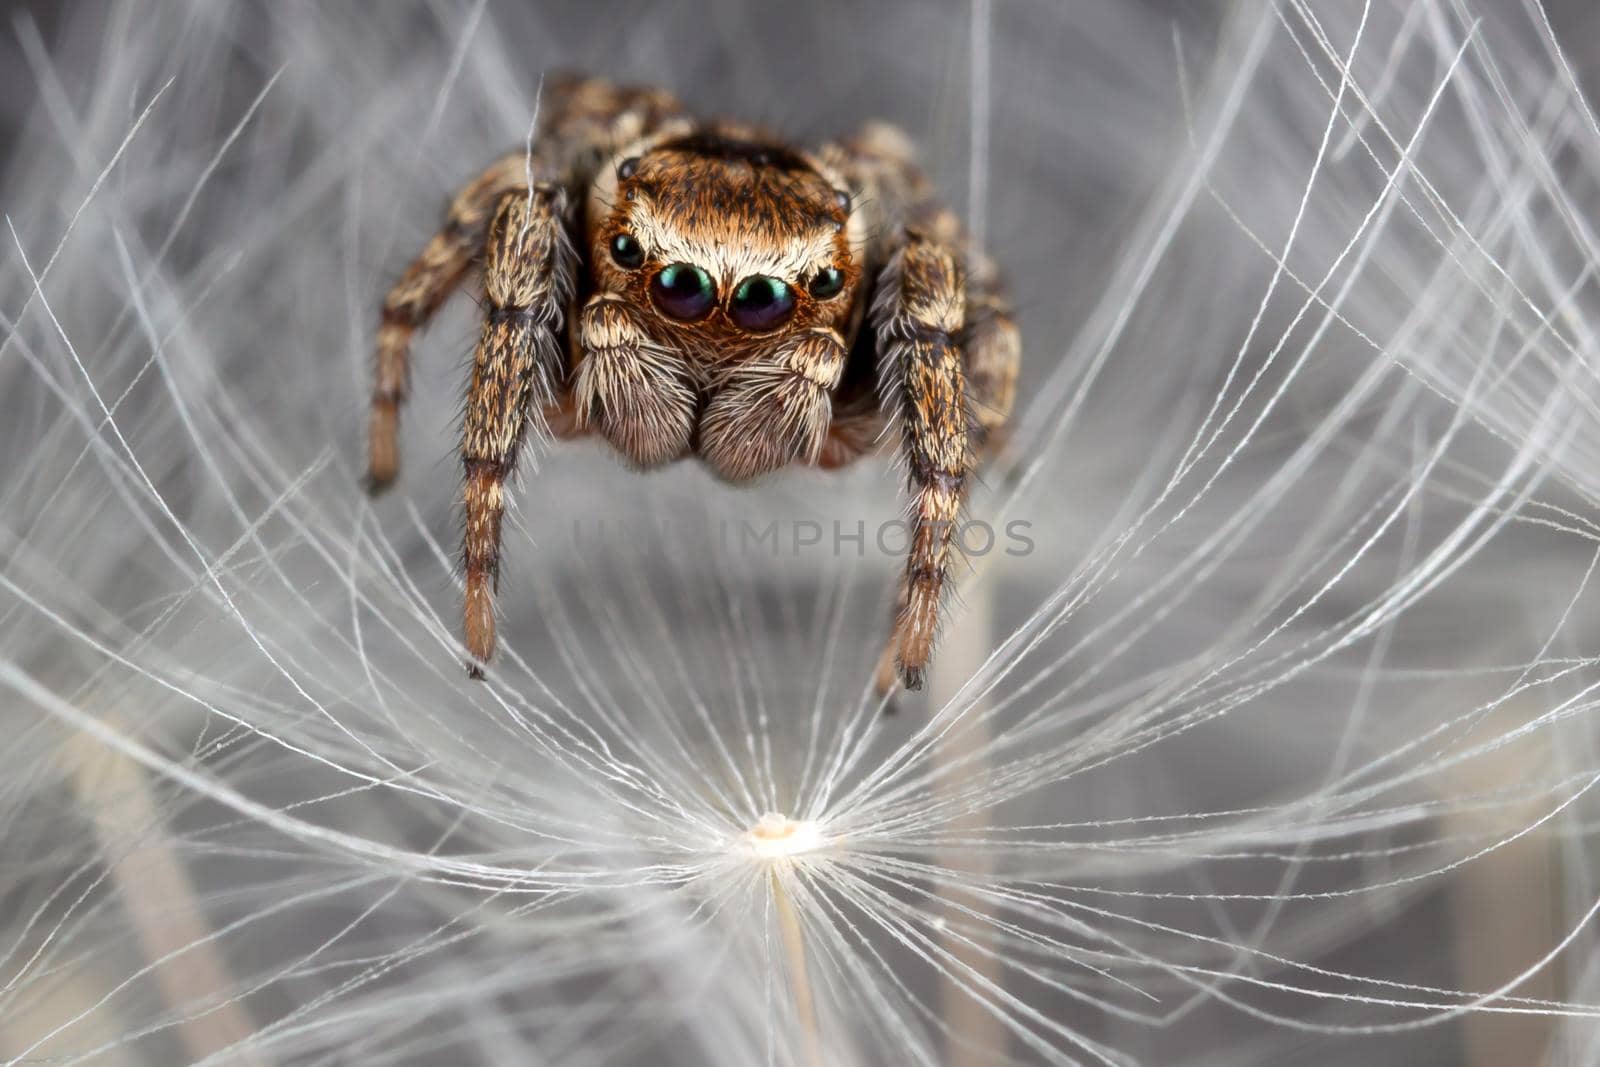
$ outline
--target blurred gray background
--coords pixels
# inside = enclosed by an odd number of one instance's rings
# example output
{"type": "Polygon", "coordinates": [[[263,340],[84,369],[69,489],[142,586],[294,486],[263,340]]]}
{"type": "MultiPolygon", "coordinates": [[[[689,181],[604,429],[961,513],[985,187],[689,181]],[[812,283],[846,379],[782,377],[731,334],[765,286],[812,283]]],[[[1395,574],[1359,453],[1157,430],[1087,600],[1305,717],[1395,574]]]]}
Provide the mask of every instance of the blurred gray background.
{"type": "MultiPolygon", "coordinates": [[[[11,146],[21,126],[22,118],[35,100],[35,88],[17,40],[18,19],[32,20],[45,42],[52,42],[63,15],[72,6],[69,0],[0,0],[0,146],[11,146]]],[[[1590,0],[1544,0],[1544,6],[1565,44],[1569,58],[1592,87],[1600,78],[1600,5],[1590,0]]],[[[1127,0],[1132,3],[1192,24],[1213,20],[1228,9],[1227,0],[1127,0]]],[[[564,0],[532,4],[547,10],[571,9],[575,20],[593,17],[586,4],[564,0]]],[[[848,25],[853,4],[830,0],[809,7],[835,7],[842,25],[848,25]]],[[[710,18],[738,7],[723,0],[709,0],[703,5],[710,18]]],[[[1017,0],[998,0],[1001,6],[1017,0]]],[[[1004,62],[1005,56],[996,56],[997,62],[1004,62]]]]}

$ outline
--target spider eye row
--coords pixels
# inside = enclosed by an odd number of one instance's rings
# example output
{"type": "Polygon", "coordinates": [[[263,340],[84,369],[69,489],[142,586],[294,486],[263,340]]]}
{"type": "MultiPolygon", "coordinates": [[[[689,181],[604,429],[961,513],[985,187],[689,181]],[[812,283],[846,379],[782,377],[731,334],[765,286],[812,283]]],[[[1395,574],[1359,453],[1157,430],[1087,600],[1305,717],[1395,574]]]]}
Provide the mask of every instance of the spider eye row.
{"type": "MultiPolygon", "coordinates": [[[[692,264],[674,263],[661,268],[650,280],[650,290],[655,303],[668,316],[683,322],[699,321],[709,315],[717,305],[717,294],[714,282],[705,270],[692,264]]],[[[736,286],[729,304],[729,315],[738,326],[752,332],[767,332],[778,328],[793,315],[796,304],[794,291],[787,281],[770,276],[754,275],[743,280],[736,286]]],[[[609,252],[614,262],[625,270],[636,270],[645,263],[645,250],[636,238],[626,233],[619,233],[609,242],[609,252]]],[[[844,274],[834,266],[828,266],[818,271],[807,283],[808,292],[815,299],[826,300],[838,295],[844,287],[844,274]]]]}

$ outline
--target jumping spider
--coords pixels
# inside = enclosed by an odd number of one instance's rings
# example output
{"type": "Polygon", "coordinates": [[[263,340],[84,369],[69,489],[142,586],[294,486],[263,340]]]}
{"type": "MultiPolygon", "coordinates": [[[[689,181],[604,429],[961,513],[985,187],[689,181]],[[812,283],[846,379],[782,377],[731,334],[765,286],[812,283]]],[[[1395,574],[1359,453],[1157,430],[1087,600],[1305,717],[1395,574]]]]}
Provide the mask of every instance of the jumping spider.
{"type": "Polygon", "coordinates": [[[571,77],[546,88],[542,123],[530,151],[505,155],[455,195],[444,224],[390,292],[383,306],[370,430],[370,486],[384,489],[398,474],[398,411],[407,394],[410,339],[470,271],[482,276],[485,314],[467,395],[461,450],[465,468],[465,642],[475,676],[493,653],[504,484],[529,428],[563,438],[597,432],[640,469],[696,455],[727,481],[744,482],[794,462],[836,469],[874,450],[881,435],[897,424],[912,495],[909,555],[877,684],[887,692],[897,667],[907,689],[920,689],[936,632],[957,519],[979,454],[995,443],[1012,405],[1020,342],[990,259],[966,249],[961,224],[936,198],[903,133],[872,123],[854,137],[808,153],[734,122],[697,123],[668,92],[571,77]]]}

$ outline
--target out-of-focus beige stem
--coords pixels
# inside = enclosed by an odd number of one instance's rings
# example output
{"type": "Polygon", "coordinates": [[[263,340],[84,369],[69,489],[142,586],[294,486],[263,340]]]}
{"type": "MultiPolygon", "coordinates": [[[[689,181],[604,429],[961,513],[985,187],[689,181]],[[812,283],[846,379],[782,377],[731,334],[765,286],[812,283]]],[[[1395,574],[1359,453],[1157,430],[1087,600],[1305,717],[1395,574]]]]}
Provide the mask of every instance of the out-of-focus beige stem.
{"type": "Polygon", "coordinates": [[[799,921],[778,870],[771,871],[771,883],[778,923],[785,948],[791,988],[794,996],[797,1021],[804,1039],[808,1067],[823,1067],[824,1063],[820,1033],[813,994],[808,971],[805,946],[799,921]]]}
{"type": "MultiPolygon", "coordinates": [[[[953,621],[932,664],[930,688],[933,708],[941,707],[979,670],[992,647],[994,578],[963,591],[965,608],[953,621]]],[[[947,967],[940,986],[941,1013],[953,1036],[944,1061],[952,1067],[986,1067],[1004,1051],[1007,1036],[1000,1021],[958,981],[955,967],[947,967]]],[[[943,739],[933,752],[937,784],[947,790],[958,784],[936,771],[987,749],[991,734],[988,726],[975,721],[984,710],[980,704],[967,710],[968,721],[943,739]]],[[[1000,987],[1003,983],[997,962],[954,936],[945,937],[945,948],[967,969],[969,981],[982,984],[975,975],[1000,987]]],[[[943,917],[951,924],[969,924],[979,917],[993,914],[990,902],[952,889],[946,892],[967,911],[948,906],[943,917]]],[[[937,867],[982,875],[990,872],[990,864],[981,856],[965,850],[950,850],[935,857],[937,867]]],[[[946,825],[954,838],[980,839],[991,826],[986,811],[976,811],[946,825]]],[[[964,762],[960,778],[982,773],[984,760],[964,762]]]]}
{"type": "MultiPolygon", "coordinates": [[[[95,1067],[141,1067],[135,1047],[118,1043],[118,1038],[127,1028],[112,1010],[99,1005],[111,992],[109,985],[88,969],[81,968],[72,974],[52,978],[48,993],[31,1002],[26,1009],[0,1014],[0,1063],[50,1063],[66,1061],[85,1048],[100,1048],[93,1061],[95,1067]]],[[[14,978],[14,973],[0,971],[0,983],[14,978]]]]}
{"type": "MultiPolygon", "coordinates": [[[[987,203],[991,114],[992,0],[970,0],[968,226],[975,251],[987,244],[987,203]]],[[[979,573],[967,575],[966,608],[954,620],[932,664],[930,687],[933,707],[943,706],[981,667],[991,648],[993,636],[993,581],[975,585],[979,573]]],[[[998,1019],[960,985],[952,968],[946,968],[940,986],[941,1011],[951,1036],[945,1061],[952,1067],[980,1067],[1000,1057],[1007,1037],[998,1019]]],[[[988,725],[968,722],[952,736],[947,733],[932,755],[939,787],[948,790],[955,784],[939,771],[956,761],[987,749],[991,737],[988,725]]],[[[979,980],[1001,985],[998,963],[947,933],[944,947],[979,980]]],[[[936,857],[936,863],[950,870],[986,874],[991,866],[981,854],[948,850],[936,857]]],[[[955,838],[980,839],[991,823],[988,814],[976,811],[949,824],[955,838]]],[[[958,901],[982,917],[992,914],[992,908],[982,898],[958,901]]],[[[965,917],[947,904],[944,917],[954,930],[965,917]]],[[[981,716],[982,706],[968,709],[968,716],[981,716]]],[[[950,905],[963,895],[952,888],[950,905]]],[[[983,768],[986,759],[964,765],[983,768]]],[[[979,571],[990,554],[978,557],[979,571]]]]}
{"type": "MultiPolygon", "coordinates": [[[[1562,935],[1563,922],[1556,912],[1556,892],[1561,880],[1559,839],[1543,828],[1477,859],[1456,873],[1447,898],[1461,988],[1476,991],[1495,989],[1540,956],[1562,935]]],[[[1543,1062],[1543,1054],[1559,1032],[1559,1018],[1552,1016],[1482,1012],[1463,1019],[1463,1055],[1467,1067],[1502,1067],[1507,1064],[1543,1062]]],[[[1464,765],[1449,781],[1465,795],[1487,793],[1507,783],[1536,780],[1552,758],[1545,735],[1535,731],[1523,739],[1464,765]]],[[[1569,992],[1557,987],[1557,969],[1549,965],[1511,991],[1516,996],[1563,999],[1569,992]]],[[[1479,728],[1488,736],[1508,736],[1540,709],[1513,701],[1503,713],[1479,728]]],[[[1543,814],[1543,801],[1519,806],[1509,803],[1495,812],[1499,832],[1506,834],[1543,814]]],[[[1444,831],[1465,836],[1485,833],[1485,815],[1479,810],[1446,817],[1444,831]]]]}
{"type": "Polygon", "coordinates": [[[171,956],[153,972],[169,1008],[184,1017],[177,1030],[192,1059],[201,1060],[230,1049],[229,1064],[264,1067],[266,1062],[244,1044],[255,1031],[254,1022],[242,1002],[232,998],[236,984],[215,945],[187,873],[174,848],[143,771],[129,759],[80,734],[64,750],[79,807],[92,819],[98,845],[114,886],[148,961],[171,956]],[[196,1013],[197,1006],[216,1005],[196,1013]]]}

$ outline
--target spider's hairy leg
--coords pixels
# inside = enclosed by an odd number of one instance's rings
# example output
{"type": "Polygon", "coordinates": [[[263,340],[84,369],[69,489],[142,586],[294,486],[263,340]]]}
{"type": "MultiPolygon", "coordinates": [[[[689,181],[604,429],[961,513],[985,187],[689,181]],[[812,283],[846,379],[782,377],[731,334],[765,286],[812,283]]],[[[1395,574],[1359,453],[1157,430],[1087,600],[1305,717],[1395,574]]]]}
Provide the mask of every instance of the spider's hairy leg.
{"type": "Polygon", "coordinates": [[[966,320],[962,336],[967,391],[974,423],[975,450],[990,457],[1002,450],[1014,401],[1021,356],[1020,336],[995,265],[990,257],[980,252],[972,256],[966,290],[967,299],[966,320]]]}
{"type": "Polygon", "coordinates": [[[385,302],[377,345],[377,367],[370,422],[368,486],[377,492],[391,484],[399,471],[398,420],[409,386],[408,350],[414,333],[428,321],[471,268],[474,257],[482,248],[486,226],[502,196],[515,191],[526,191],[529,170],[572,186],[582,185],[585,173],[614,143],[632,139],[682,113],[681,105],[669,94],[659,90],[615,86],[603,80],[570,75],[552,77],[533,159],[521,150],[502,157],[458,192],[451,204],[444,225],[392,289],[385,302]]]}
{"type": "MultiPolygon", "coordinates": [[[[960,338],[966,316],[962,259],[954,247],[923,228],[907,229],[903,243],[886,265],[871,316],[879,348],[880,396],[902,428],[902,443],[913,499],[910,511],[910,546],[886,665],[894,663],[907,690],[920,690],[938,628],[940,607],[947,583],[956,528],[973,469],[972,418],[968,404],[960,338]]],[[[892,682],[892,675],[880,670],[879,689],[886,692],[892,682]]]]}
{"type": "Polygon", "coordinates": [[[582,312],[580,322],[580,346],[582,351],[573,382],[573,400],[579,429],[595,429],[635,465],[647,469],[683,456],[691,447],[696,402],[688,368],[681,355],[654,345],[639,322],[634,307],[619,295],[601,292],[590,298],[582,312]]]}
{"type": "Polygon", "coordinates": [[[375,493],[388,487],[398,474],[399,456],[398,433],[399,412],[409,389],[409,348],[415,331],[424,326],[460,283],[481,245],[486,224],[501,195],[525,183],[523,159],[520,154],[503,157],[461,189],[450,204],[443,228],[435,234],[385,297],[377,340],[375,384],[371,404],[367,485],[375,493]]]}
{"type": "Polygon", "coordinates": [[[564,230],[565,194],[556,186],[542,185],[502,196],[488,229],[484,259],[485,318],[475,355],[463,423],[462,455],[465,473],[463,550],[465,575],[464,639],[472,660],[468,670],[477,677],[493,653],[495,641],[494,598],[500,566],[501,525],[505,506],[505,483],[514,468],[518,450],[531,422],[543,433],[542,411],[554,403],[564,374],[561,333],[574,282],[576,256],[564,230]]]}
{"type": "Polygon", "coordinates": [[[827,439],[832,411],[831,395],[842,375],[848,348],[837,331],[830,328],[808,329],[779,351],[776,360],[755,360],[738,367],[707,407],[701,422],[700,454],[719,475],[735,482],[750,479],[798,460],[808,464],[816,463],[827,439]]]}

